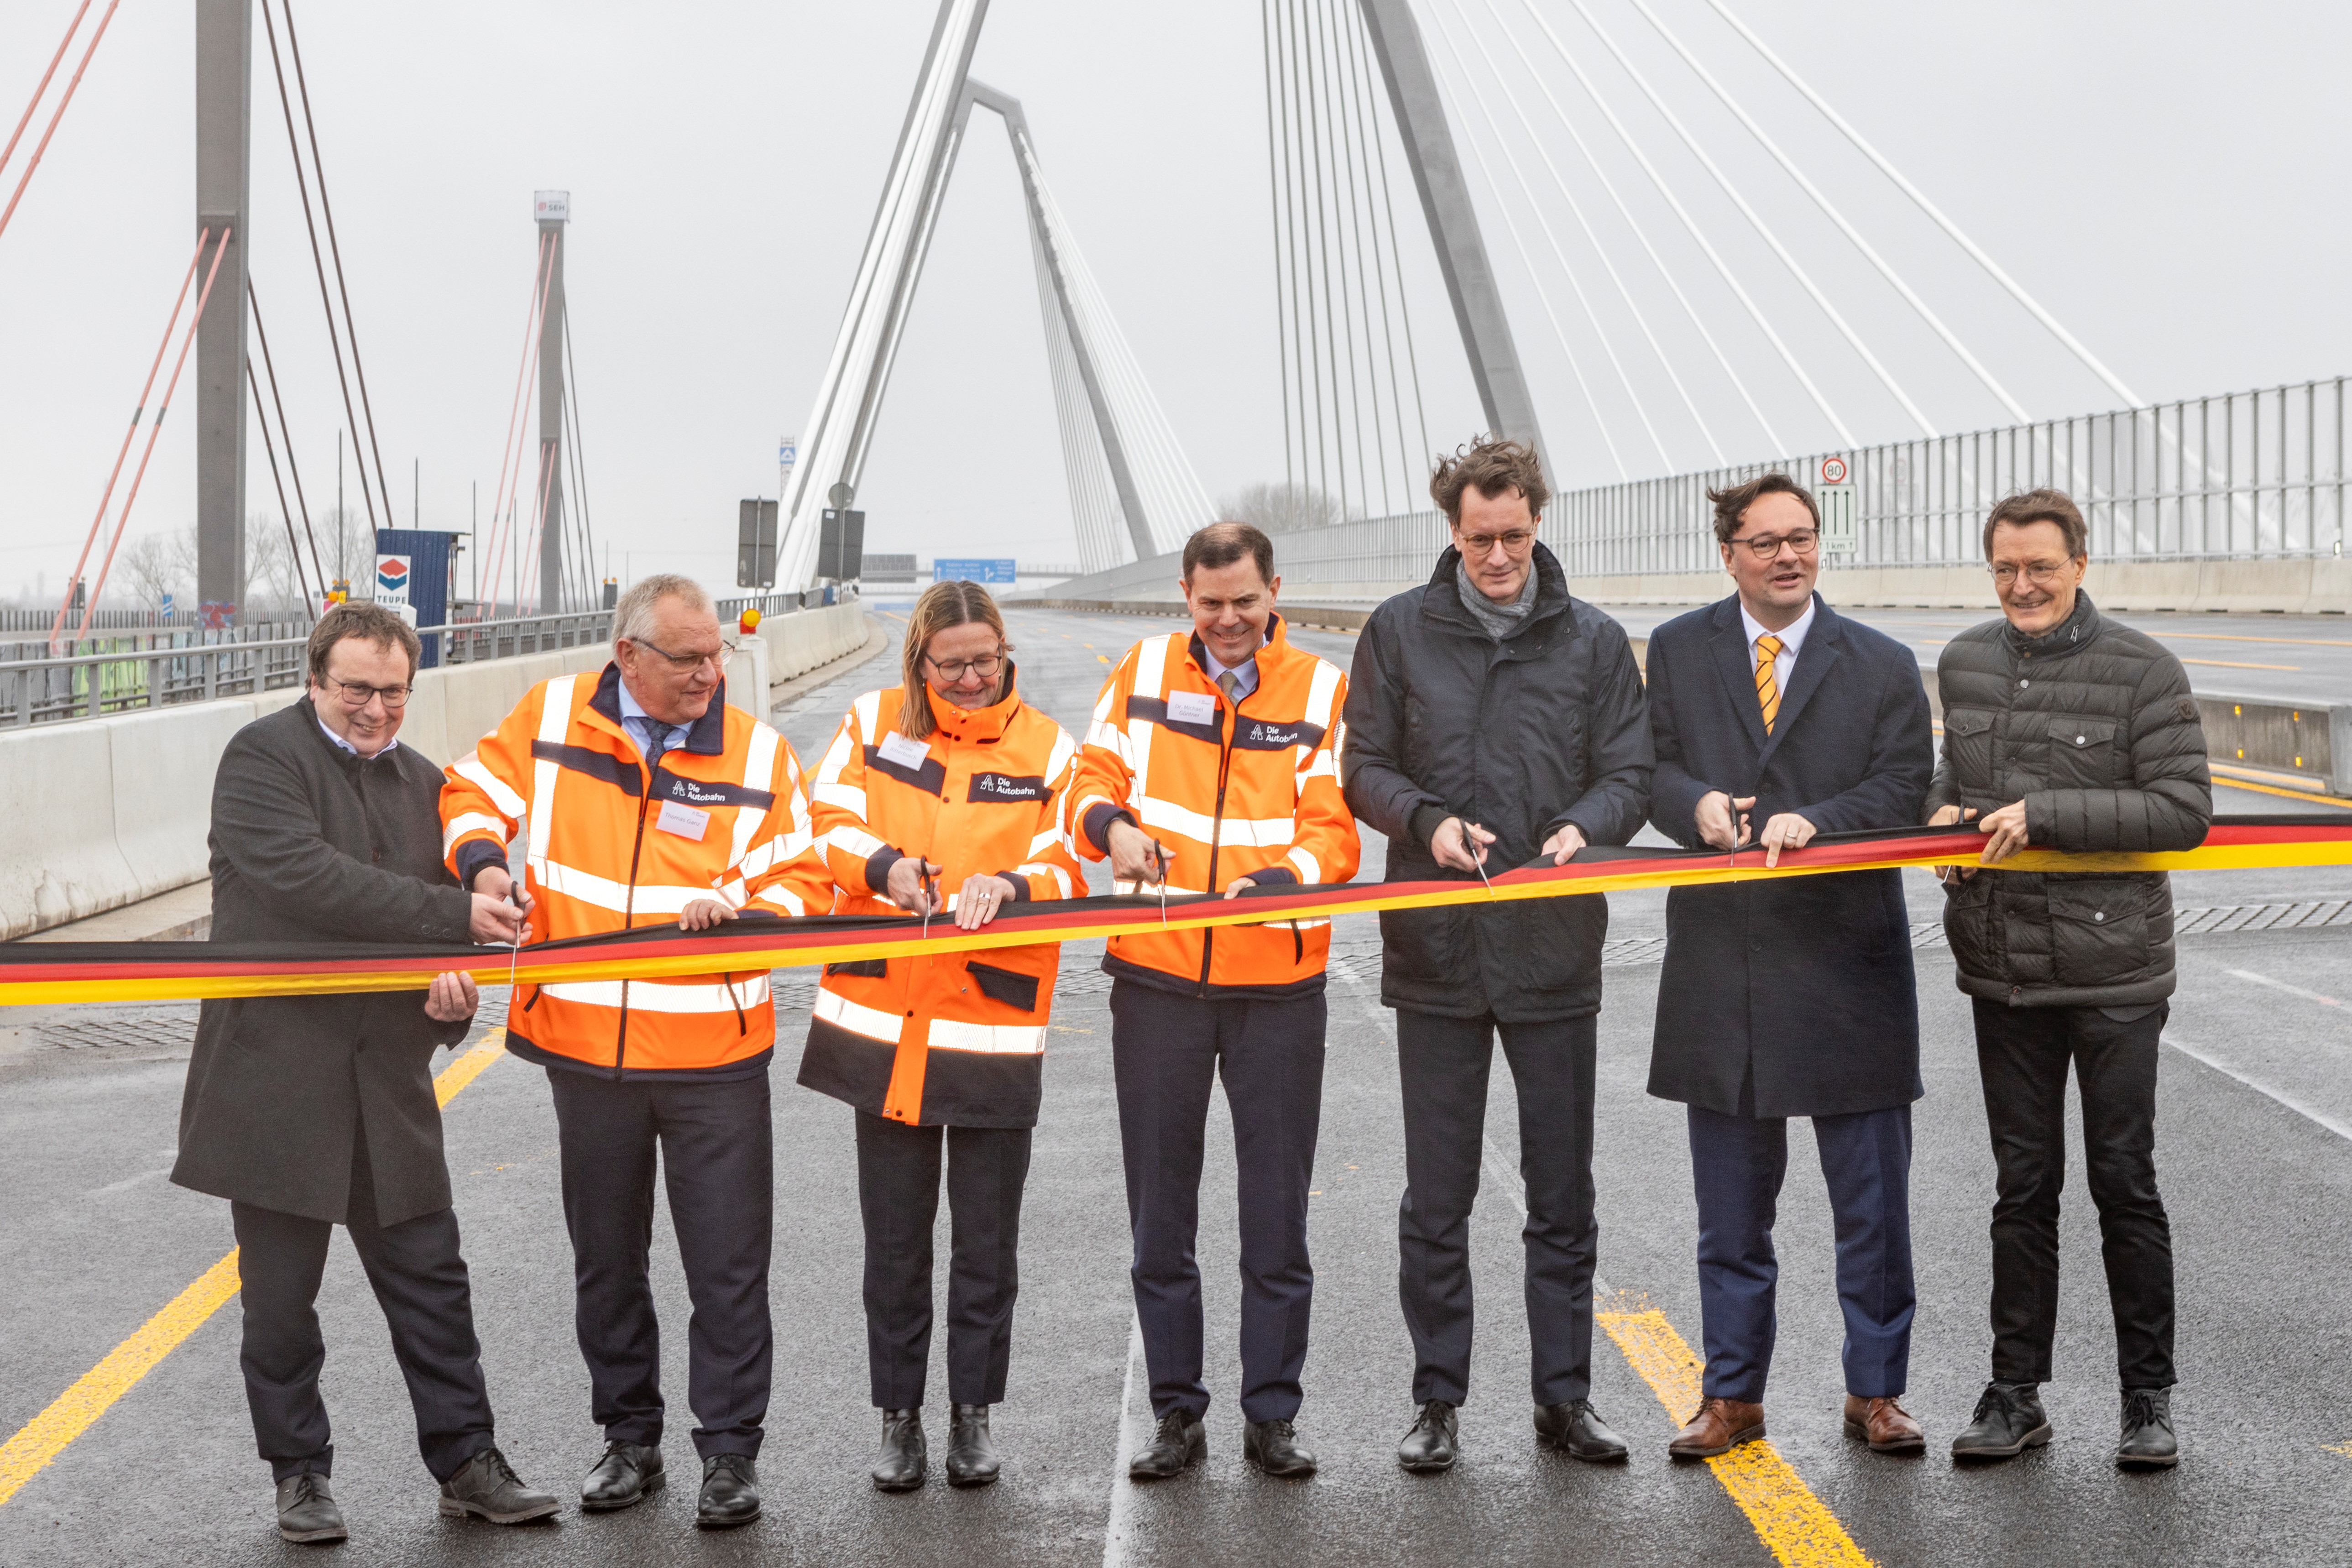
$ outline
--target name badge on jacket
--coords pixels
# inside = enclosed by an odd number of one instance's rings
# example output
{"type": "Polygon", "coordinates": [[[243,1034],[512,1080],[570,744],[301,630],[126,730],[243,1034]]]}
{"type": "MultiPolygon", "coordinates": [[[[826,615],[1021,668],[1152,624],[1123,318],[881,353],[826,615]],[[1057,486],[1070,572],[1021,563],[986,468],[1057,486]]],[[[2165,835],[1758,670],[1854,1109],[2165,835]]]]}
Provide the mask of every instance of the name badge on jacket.
{"type": "Polygon", "coordinates": [[[909,738],[894,730],[886,733],[877,749],[882,759],[898,766],[919,770],[927,761],[929,749],[926,742],[909,738]]]}
{"type": "Polygon", "coordinates": [[[1213,724],[1216,722],[1217,706],[1216,699],[1205,693],[1172,691],[1165,698],[1166,714],[1172,723],[1213,724]]]}
{"type": "Polygon", "coordinates": [[[658,830],[698,842],[705,837],[711,816],[709,811],[666,800],[661,805],[656,824],[658,830]]]}

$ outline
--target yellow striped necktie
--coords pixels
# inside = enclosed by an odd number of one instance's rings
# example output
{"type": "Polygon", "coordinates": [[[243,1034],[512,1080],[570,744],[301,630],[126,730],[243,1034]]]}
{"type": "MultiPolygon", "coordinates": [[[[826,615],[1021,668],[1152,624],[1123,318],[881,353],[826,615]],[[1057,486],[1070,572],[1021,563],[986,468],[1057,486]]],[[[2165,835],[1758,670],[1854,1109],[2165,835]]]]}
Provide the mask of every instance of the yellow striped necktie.
{"type": "Polygon", "coordinates": [[[1775,660],[1783,645],[1777,637],[1767,635],[1757,638],[1756,645],[1758,657],[1755,676],[1755,683],[1762,716],[1763,725],[1768,734],[1772,733],[1781,699],[1775,676],[1775,660]]]}

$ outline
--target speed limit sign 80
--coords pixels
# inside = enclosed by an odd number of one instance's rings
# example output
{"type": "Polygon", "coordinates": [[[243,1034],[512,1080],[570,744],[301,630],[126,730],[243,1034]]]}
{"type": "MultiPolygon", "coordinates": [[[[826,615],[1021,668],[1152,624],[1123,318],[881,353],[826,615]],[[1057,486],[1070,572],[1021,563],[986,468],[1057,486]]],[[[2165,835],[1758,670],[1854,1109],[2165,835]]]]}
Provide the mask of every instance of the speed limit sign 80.
{"type": "Polygon", "coordinates": [[[1844,483],[1848,477],[1848,463],[1841,457],[1832,456],[1823,458],[1821,464],[1821,479],[1823,484],[1833,485],[1844,483]]]}

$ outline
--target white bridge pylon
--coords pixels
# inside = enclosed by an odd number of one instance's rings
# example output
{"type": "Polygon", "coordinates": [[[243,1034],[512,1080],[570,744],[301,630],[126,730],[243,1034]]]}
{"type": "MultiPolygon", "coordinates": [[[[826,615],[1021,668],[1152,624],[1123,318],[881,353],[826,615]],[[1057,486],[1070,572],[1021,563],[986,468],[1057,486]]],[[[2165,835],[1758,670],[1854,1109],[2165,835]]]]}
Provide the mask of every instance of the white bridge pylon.
{"type": "Polygon", "coordinates": [[[822,511],[854,500],[945,193],[975,104],[997,113],[1005,125],[1023,182],[1062,447],[1082,568],[1089,572],[1175,550],[1192,531],[1215,518],[1213,508],[1055,203],[1019,101],[969,79],[969,68],[987,0],[944,0],[907,118],[783,502],[776,581],[782,587],[806,586],[814,579],[822,511]]]}

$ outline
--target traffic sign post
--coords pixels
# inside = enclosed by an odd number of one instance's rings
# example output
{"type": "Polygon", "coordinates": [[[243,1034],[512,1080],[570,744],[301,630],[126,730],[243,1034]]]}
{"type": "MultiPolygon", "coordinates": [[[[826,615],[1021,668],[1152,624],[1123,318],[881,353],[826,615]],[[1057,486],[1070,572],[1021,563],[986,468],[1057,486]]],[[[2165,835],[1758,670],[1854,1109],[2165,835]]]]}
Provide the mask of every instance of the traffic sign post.
{"type": "Polygon", "coordinates": [[[992,585],[1012,585],[1017,582],[1016,558],[964,558],[961,559],[934,559],[934,582],[961,580],[992,585]]]}
{"type": "Polygon", "coordinates": [[[1843,556],[1856,553],[1859,542],[1856,507],[1855,486],[1846,483],[1825,483],[1816,490],[1816,500],[1820,510],[1821,545],[1823,554],[1843,556]]]}

